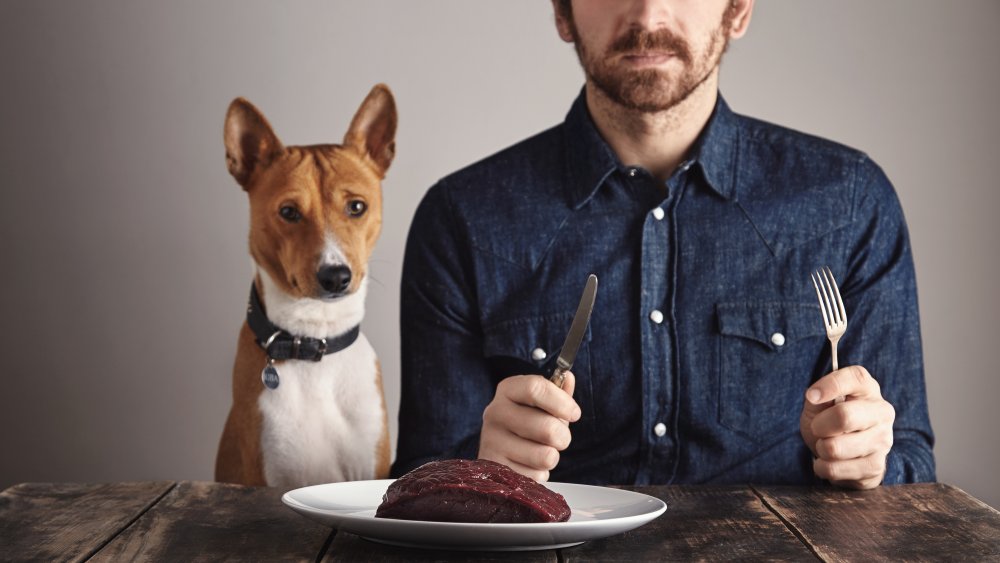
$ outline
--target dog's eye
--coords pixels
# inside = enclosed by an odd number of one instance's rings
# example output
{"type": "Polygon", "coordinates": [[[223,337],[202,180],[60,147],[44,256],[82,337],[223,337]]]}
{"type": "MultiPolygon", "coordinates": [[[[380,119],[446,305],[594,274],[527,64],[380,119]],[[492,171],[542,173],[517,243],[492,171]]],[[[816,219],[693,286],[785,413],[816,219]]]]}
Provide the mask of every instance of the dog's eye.
{"type": "Polygon", "coordinates": [[[302,217],[301,213],[293,206],[287,205],[280,208],[279,212],[282,218],[288,222],[292,223],[296,223],[300,221],[302,217]]]}
{"type": "Polygon", "coordinates": [[[353,200],[348,203],[347,207],[347,211],[349,215],[356,217],[363,215],[367,209],[367,206],[365,202],[360,200],[353,200]]]}

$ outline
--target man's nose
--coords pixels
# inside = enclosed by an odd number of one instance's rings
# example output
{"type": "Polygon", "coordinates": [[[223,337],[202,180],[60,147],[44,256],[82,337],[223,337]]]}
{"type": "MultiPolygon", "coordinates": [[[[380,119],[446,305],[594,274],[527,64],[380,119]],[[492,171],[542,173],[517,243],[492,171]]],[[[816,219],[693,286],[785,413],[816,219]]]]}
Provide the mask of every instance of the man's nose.
{"type": "Polygon", "coordinates": [[[671,0],[631,0],[628,14],[629,24],[635,27],[649,31],[652,31],[666,26],[669,19],[671,0]]]}

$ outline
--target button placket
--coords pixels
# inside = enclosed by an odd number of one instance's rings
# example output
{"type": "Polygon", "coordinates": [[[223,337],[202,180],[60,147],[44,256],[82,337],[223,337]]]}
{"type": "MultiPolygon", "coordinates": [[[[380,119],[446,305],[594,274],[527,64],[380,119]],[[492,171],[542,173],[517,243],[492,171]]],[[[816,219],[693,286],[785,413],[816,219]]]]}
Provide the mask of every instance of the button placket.
{"type": "Polygon", "coordinates": [[[656,181],[641,169],[642,179],[653,183],[649,187],[664,187],[663,191],[646,190],[641,193],[646,203],[643,231],[641,269],[640,309],[647,320],[642,323],[643,408],[642,417],[643,428],[648,429],[640,450],[641,461],[636,476],[637,484],[670,479],[674,446],[669,425],[674,417],[674,353],[669,324],[672,304],[670,300],[670,262],[673,251],[674,232],[668,219],[675,199],[669,184],[656,181]]]}

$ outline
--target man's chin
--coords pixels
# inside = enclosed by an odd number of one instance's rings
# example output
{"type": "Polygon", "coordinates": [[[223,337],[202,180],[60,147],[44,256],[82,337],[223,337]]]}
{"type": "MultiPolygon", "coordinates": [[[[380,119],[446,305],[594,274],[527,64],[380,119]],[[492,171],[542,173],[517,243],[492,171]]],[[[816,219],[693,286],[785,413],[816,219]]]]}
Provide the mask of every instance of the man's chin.
{"type": "Polygon", "coordinates": [[[669,86],[657,84],[645,84],[639,85],[627,85],[614,91],[610,91],[602,88],[605,94],[615,103],[628,109],[645,113],[659,113],[673,108],[678,102],[677,98],[671,95],[669,86]]]}

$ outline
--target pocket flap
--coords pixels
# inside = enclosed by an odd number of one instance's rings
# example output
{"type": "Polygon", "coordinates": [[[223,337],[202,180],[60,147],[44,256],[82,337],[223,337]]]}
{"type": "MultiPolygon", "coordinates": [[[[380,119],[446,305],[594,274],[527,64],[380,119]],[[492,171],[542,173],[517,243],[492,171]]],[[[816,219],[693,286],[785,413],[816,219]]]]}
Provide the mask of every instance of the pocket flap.
{"type": "MultiPolygon", "coordinates": [[[[573,320],[574,313],[565,313],[550,315],[519,318],[495,324],[484,329],[484,354],[488,357],[503,356],[517,358],[540,366],[548,359],[554,358],[560,351],[573,320]],[[544,356],[535,355],[536,350],[544,351],[544,356]]],[[[583,342],[590,342],[591,332],[589,324],[583,342]]]]}
{"type": "Polygon", "coordinates": [[[724,335],[740,337],[753,340],[771,348],[780,347],[783,343],[816,336],[825,336],[825,330],[818,305],[814,303],[809,304],[794,302],[743,302],[741,303],[721,303],[716,306],[719,332],[724,335]],[[775,343],[776,335],[781,335],[781,344],[775,343]]]}

